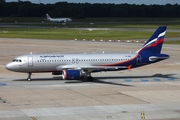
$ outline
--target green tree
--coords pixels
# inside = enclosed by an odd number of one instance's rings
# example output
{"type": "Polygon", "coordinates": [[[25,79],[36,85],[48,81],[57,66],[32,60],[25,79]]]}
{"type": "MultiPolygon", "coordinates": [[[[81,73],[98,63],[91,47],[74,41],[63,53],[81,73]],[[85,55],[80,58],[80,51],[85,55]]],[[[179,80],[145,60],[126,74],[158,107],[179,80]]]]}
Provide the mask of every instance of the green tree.
{"type": "Polygon", "coordinates": [[[0,17],[7,16],[31,17],[45,17],[45,14],[48,13],[53,17],[71,17],[75,18],[94,17],[180,17],[180,5],[178,4],[173,4],[175,5],[170,4],[162,5],[147,5],[141,4],[143,5],[129,4],[109,4],[101,3],[103,4],[98,3],[94,4],[86,3],[74,3],[62,2],[58,2],[54,4],[35,4],[27,1],[13,2],[9,2],[5,3],[5,0],[0,0],[0,17]]]}

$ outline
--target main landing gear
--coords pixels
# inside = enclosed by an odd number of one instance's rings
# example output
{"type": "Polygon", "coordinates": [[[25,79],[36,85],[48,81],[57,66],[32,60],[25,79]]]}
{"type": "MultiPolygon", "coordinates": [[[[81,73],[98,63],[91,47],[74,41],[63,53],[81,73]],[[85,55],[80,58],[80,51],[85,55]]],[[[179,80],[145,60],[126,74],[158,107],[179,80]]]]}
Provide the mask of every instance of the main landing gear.
{"type": "Polygon", "coordinates": [[[93,82],[94,80],[94,79],[91,75],[91,71],[86,70],[82,70],[81,72],[83,77],[85,78],[84,81],[89,82],[93,82]]]}
{"type": "Polygon", "coordinates": [[[31,81],[31,77],[32,73],[28,73],[28,77],[27,80],[30,81],[31,81]]]}
{"type": "MultiPolygon", "coordinates": [[[[94,79],[91,75],[91,73],[87,73],[85,79],[85,81],[92,82],[94,81],[94,79]]],[[[31,82],[29,81],[31,81],[31,77],[32,73],[30,72],[29,71],[27,81],[31,82]]]]}
{"type": "Polygon", "coordinates": [[[86,80],[89,82],[93,82],[94,80],[94,78],[92,77],[90,72],[88,73],[87,74],[86,80]]]}
{"type": "Polygon", "coordinates": [[[93,82],[94,80],[94,78],[90,76],[88,77],[87,78],[88,83],[89,82],[93,82]]]}

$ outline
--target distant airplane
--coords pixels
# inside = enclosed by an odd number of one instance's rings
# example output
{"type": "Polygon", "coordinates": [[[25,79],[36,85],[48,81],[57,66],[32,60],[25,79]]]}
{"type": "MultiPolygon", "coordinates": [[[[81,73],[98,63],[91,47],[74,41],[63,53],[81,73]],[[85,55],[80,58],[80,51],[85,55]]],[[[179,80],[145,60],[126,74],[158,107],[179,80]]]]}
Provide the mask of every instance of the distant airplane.
{"type": "Polygon", "coordinates": [[[19,72],[28,73],[28,77],[27,80],[30,81],[31,79],[31,74],[33,73],[44,72],[52,72],[53,75],[62,75],[63,80],[76,80],[84,78],[84,80],[91,81],[93,81],[93,77],[91,77],[91,73],[95,72],[108,71],[112,71],[125,70],[142,66],[154,63],[169,58],[169,55],[165,54],[161,54],[161,50],[163,43],[166,31],[166,26],[160,26],[141,48],[136,52],[132,53],[133,52],[127,53],[99,53],[85,54],[87,53],[79,54],[62,54],[64,53],[58,54],[30,54],[21,56],[14,58],[11,62],[6,65],[6,69],[10,70],[11,71],[19,72]]]}
{"type": "Polygon", "coordinates": [[[47,20],[53,22],[62,23],[71,22],[72,20],[73,19],[67,18],[52,18],[47,14],[46,13],[47,20]]]}

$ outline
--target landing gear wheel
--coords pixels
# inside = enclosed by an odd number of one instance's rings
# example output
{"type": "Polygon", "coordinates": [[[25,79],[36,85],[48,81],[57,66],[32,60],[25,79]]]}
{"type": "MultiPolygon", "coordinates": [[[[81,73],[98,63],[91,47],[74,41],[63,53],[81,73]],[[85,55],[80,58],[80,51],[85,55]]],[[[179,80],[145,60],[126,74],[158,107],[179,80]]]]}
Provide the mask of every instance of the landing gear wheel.
{"type": "Polygon", "coordinates": [[[26,79],[30,82],[32,80],[29,78],[26,79]]]}
{"type": "Polygon", "coordinates": [[[26,79],[30,82],[31,81],[31,77],[32,73],[28,73],[28,78],[26,79]]]}
{"type": "Polygon", "coordinates": [[[94,81],[94,78],[92,77],[87,77],[87,81],[92,82],[94,81]]]}

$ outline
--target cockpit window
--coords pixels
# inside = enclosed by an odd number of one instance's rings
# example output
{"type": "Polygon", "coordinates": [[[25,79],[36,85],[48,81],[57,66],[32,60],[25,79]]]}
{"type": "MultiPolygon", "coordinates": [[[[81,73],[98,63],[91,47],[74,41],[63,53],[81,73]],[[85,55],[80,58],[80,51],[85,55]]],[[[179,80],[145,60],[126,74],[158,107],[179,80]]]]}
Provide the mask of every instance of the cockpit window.
{"type": "Polygon", "coordinates": [[[13,59],[12,62],[22,62],[22,60],[20,59],[13,59]]]}

